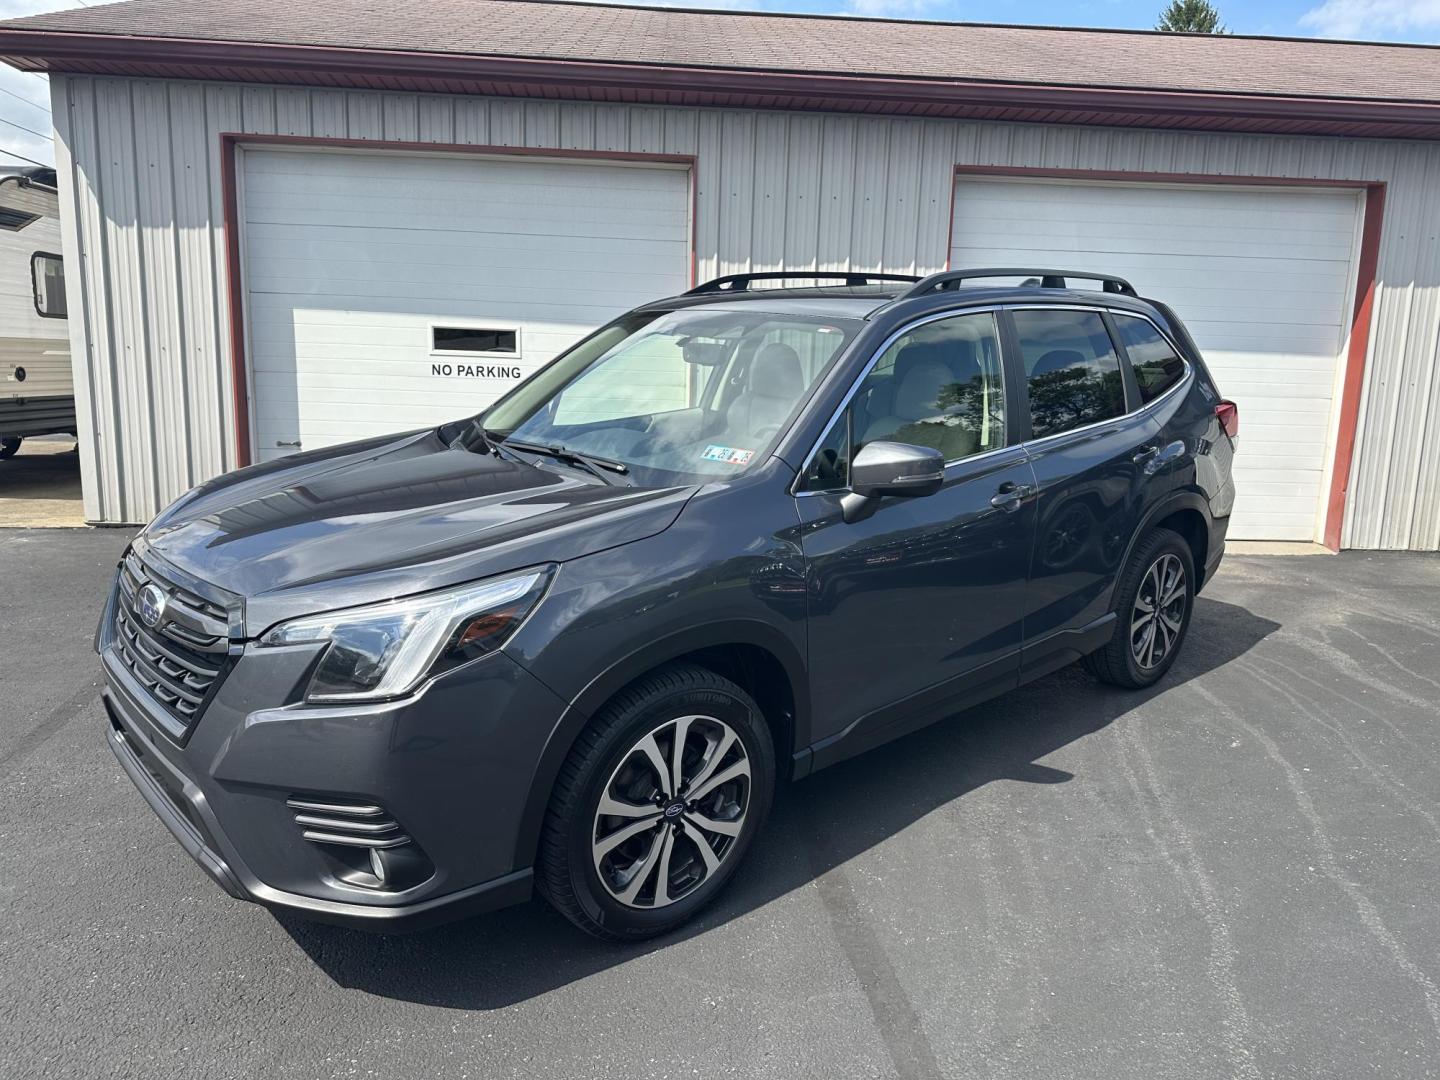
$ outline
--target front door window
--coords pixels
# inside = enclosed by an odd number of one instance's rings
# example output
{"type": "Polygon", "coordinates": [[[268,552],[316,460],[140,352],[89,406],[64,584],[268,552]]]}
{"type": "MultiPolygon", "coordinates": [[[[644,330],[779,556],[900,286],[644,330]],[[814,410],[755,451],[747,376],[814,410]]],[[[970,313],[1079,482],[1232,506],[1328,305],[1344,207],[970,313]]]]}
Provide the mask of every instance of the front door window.
{"type": "Polygon", "coordinates": [[[848,487],[848,462],[864,444],[884,439],[939,449],[950,463],[1007,445],[1005,402],[999,331],[993,313],[981,312],[932,320],[903,333],[886,348],[862,382],[849,407],[831,426],[807,472],[806,485],[809,490],[831,490],[848,487]]]}

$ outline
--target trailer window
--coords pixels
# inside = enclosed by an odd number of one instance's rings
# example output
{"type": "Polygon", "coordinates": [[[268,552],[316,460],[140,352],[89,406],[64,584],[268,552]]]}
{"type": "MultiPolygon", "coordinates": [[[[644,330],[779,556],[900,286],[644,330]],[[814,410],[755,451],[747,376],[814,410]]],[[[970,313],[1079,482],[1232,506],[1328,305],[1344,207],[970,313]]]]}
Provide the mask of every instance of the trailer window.
{"type": "Polygon", "coordinates": [[[31,259],[32,285],[35,309],[40,316],[48,318],[67,318],[64,271],[62,257],[53,253],[35,252],[31,259]]]}

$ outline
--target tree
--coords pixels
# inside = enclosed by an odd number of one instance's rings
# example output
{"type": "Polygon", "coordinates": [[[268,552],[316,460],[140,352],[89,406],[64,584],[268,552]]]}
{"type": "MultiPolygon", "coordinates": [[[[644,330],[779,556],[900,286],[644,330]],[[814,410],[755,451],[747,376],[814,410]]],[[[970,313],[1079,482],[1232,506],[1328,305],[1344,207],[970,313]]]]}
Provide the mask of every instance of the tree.
{"type": "Polygon", "coordinates": [[[1219,11],[1207,0],[1172,0],[1162,12],[1156,29],[1161,31],[1212,34],[1226,34],[1229,30],[1222,24],[1219,11]]]}

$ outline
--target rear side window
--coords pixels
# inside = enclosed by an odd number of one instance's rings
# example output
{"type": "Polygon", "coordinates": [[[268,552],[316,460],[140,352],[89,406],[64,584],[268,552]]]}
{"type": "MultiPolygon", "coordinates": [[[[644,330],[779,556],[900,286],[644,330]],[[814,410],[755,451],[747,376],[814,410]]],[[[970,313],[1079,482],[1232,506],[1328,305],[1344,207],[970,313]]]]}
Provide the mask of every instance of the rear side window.
{"type": "Polygon", "coordinates": [[[1032,436],[1039,439],[1123,415],[1126,410],[1120,363],[1101,316],[1097,312],[1074,310],[1018,310],[1013,313],[1028,389],[1032,436]]]}
{"type": "Polygon", "coordinates": [[[1156,399],[1180,381],[1184,374],[1185,364],[1172,347],[1148,319],[1112,312],[1115,324],[1135,375],[1142,401],[1148,403],[1156,399]]]}

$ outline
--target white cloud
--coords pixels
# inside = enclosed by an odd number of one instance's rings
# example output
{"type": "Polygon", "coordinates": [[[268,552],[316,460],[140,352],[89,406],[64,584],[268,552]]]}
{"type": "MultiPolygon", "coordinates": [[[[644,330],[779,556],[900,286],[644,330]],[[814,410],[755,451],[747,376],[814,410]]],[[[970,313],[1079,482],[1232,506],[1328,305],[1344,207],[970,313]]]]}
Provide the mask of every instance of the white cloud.
{"type": "Polygon", "coordinates": [[[670,7],[699,8],[734,11],[759,11],[769,6],[764,0],[593,0],[597,3],[666,8],[670,7]]]}
{"type": "MultiPolygon", "coordinates": [[[[949,4],[951,0],[847,0],[830,9],[815,12],[797,11],[797,4],[784,0],[595,0],[599,3],[651,7],[705,8],[726,11],[748,11],[762,13],[787,13],[837,15],[882,18],[925,18],[938,17],[949,4]]],[[[0,0],[0,9],[8,2],[27,3],[33,0],[0,0]]]]}
{"type": "Polygon", "coordinates": [[[51,135],[48,85],[45,79],[0,64],[0,97],[0,135],[0,149],[12,152],[0,155],[0,164],[24,166],[29,164],[13,155],[20,155],[45,164],[53,164],[53,145],[51,140],[31,133],[36,132],[51,135]]]}
{"type": "Polygon", "coordinates": [[[0,0],[0,20],[18,18],[24,16],[60,10],[78,9],[84,5],[73,0],[0,0]]]}
{"type": "Polygon", "coordinates": [[[942,0],[850,0],[840,13],[860,16],[882,18],[907,18],[921,19],[934,17],[940,14],[944,5],[942,0]]]}
{"type": "Polygon", "coordinates": [[[1323,37],[1354,39],[1371,39],[1400,36],[1410,37],[1440,34],[1440,0],[1326,0],[1326,2],[1302,15],[1299,24],[1323,37]]]}
{"type": "MultiPolygon", "coordinates": [[[[0,154],[0,164],[25,166],[29,164],[13,155],[19,155],[47,164],[53,163],[53,142],[48,138],[33,134],[25,129],[51,135],[48,81],[42,76],[22,72],[0,63],[0,99],[0,142],[0,148],[13,153],[0,154]]],[[[38,13],[78,7],[74,0],[0,0],[0,19],[10,19],[38,13]]]]}

